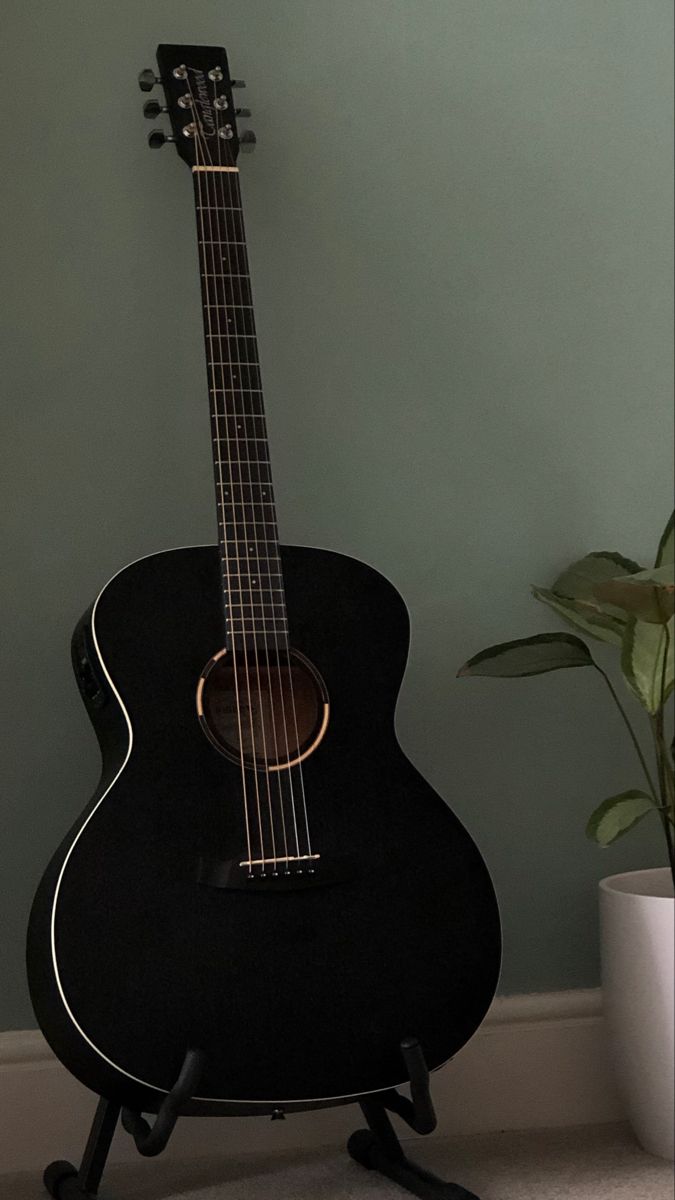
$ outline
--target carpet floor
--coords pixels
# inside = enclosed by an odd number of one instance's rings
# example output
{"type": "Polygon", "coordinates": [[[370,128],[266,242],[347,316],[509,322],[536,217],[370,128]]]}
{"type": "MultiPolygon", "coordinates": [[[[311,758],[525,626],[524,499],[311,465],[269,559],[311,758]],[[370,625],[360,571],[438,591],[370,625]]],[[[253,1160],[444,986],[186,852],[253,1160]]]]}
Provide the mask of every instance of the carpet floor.
{"type": "MultiPolygon", "coordinates": [[[[412,1157],[442,1177],[462,1184],[484,1200],[649,1200],[674,1200],[673,1165],[643,1153],[626,1127],[613,1125],[576,1129],[510,1132],[450,1139],[439,1138],[406,1146],[412,1157]]],[[[167,1161],[141,1162],[137,1165],[110,1167],[98,1200],[402,1200],[406,1193],[392,1183],[362,1170],[344,1154],[331,1149],[323,1154],[287,1155],[273,1160],[247,1157],[225,1163],[175,1165],[167,1161]]],[[[0,1177],[1,1200],[41,1200],[45,1195],[38,1177],[26,1175],[0,1177]]]]}

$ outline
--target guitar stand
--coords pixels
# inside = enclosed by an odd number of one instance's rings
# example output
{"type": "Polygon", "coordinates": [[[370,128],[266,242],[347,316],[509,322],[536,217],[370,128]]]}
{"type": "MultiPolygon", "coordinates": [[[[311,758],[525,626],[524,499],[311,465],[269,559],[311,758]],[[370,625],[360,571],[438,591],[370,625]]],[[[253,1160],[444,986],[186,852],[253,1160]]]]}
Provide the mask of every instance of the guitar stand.
{"type": "MultiPolygon", "coordinates": [[[[387,1112],[397,1113],[416,1133],[429,1134],[436,1128],[436,1118],[430,1093],[428,1069],[418,1040],[411,1038],[402,1042],[401,1049],[410,1082],[411,1098],[406,1098],[393,1089],[374,1094],[359,1103],[369,1128],[355,1131],[349,1139],[347,1148],[352,1159],[367,1169],[377,1171],[422,1200],[479,1200],[474,1194],[456,1184],[445,1182],[411,1162],[405,1155],[387,1112]]],[[[166,1146],[182,1108],[194,1094],[203,1070],[204,1056],[200,1051],[188,1049],[176,1083],[165,1098],[152,1126],[140,1114],[103,1097],[99,1100],[79,1170],[67,1161],[55,1161],[46,1168],[43,1178],[46,1189],[55,1200],[92,1200],[96,1197],[120,1114],[123,1126],[133,1137],[140,1155],[157,1156],[166,1146]]],[[[274,1112],[271,1119],[283,1114],[274,1112]]],[[[230,1113],[238,1115],[233,1106],[230,1113]]]]}

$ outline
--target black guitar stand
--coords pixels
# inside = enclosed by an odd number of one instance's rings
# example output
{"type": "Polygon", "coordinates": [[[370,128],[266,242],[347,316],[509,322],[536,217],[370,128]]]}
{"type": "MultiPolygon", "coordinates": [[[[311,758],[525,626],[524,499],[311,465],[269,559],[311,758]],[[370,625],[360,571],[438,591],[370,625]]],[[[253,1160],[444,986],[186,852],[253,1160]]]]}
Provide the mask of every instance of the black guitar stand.
{"type": "MultiPolygon", "coordinates": [[[[405,1154],[388,1116],[390,1111],[399,1116],[417,1133],[428,1134],[436,1128],[436,1119],[429,1087],[429,1074],[421,1047],[416,1039],[410,1038],[400,1044],[410,1083],[411,1099],[406,1098],[393,1089],[370,1095],[359,1103],[369,1128],[356,1131],[348,1140],[348,1151],[354,1161],[389,1178],[411,1194],[425,1200],[479,1200],[474,1194],[456,1184],[445,1182],[411,1162],[405,1154]]],[[[99,1101],[79,1170],[67,1161],[55,1161],[46,1168],[43,1176],[45,1187],[54,1200],[92,1200],[96,1197],[120,1114],[124,1129],[132,1135],[140,1154],[148,1157],[158,1155],[166,1146],[182,1109],[194,1094],[203,1070],[205,1056],[198,1050],[188,1050],[176,1083],[165,1098],[152,1126],[140,1114],[103,1097],[99,1101]]],[[[231,1114],[238,1115],[236,1107],[232,1105],[231,1114]]],[[[282,1112],[274,1112],[271,1117],[283,1116],[282,1112]]]]}

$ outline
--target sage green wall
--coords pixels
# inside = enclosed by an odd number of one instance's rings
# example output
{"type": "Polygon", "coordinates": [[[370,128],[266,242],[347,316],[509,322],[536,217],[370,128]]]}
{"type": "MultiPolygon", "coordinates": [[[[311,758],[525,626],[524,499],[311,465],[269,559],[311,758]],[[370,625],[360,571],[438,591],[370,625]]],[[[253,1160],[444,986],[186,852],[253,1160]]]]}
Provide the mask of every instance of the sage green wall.
{"type": "Polygon", "coordinates": [[[504,992],[566,988],[597,984],[595,885],[601,874],[662,862],[659,838],[648,828],[602,855],[582,836],[585,817],[599,798],[640,781],[622,729],[597,678],[581,671],[522,682],[454,681],[458,663],[487,643],[556,626],[527,595],[530,581],[547,582],[568,559],[593,548],[619,548],[649,562],[670,501],[670,3],[665,0],[190,0],[60,0],[59,4],[5,0],[2,58],[6,339],[4,367],[6,570],[3,749],[2,1028],[33,1024],[23,977],[22,943],[31,894],[50,853],[89,796],[97,777],[97,750],[70,674],[68,644],[72,624],[105,581],[125,562],[162,547],[209,541],[214,531],[189,175],[171,149],[149,153],[135,72],[152,62],[157,40],[226,43],[235,72],[247,78],[259,144],[243,173],[281,526],[285,540],[336,548],[370,561],[395,581],[412,610],[413,648],[397,719],[402,745],[477,836],[500,893],[505,929],[504,992]]]}

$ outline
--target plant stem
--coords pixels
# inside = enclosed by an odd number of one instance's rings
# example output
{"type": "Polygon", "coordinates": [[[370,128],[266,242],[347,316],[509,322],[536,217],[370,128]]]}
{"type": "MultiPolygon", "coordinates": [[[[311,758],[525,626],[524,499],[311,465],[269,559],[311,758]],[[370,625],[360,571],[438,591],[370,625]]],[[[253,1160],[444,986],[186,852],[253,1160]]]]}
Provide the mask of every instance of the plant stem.
{"type": "Polygon", "coordinates": [[[663,736],[663,708],[661,708],[655,717],[651,717],[651,725],[654,738],[661,797],[661,804],[659,808],[659,815],[666,840],[671,871],[675,886],[675,830],[672,825],[670,816],[672,808],[672,803],[668,797],[669,765],[664,752],[665,746],[663,736]]]}
{"type": "Polygon", "coordinates": [[[675,829],[671,823],[671,805],[673,809],[672,815],[675,819],[675,800],[673,796],[674,782],[668,754],[665,743],[664,718],[666,679],[670,641],[670,632],[667,624],[664,624],[665,644],[661,674],[661,689],[660,704],[656,714],[650,719],[654,739],[662,807],[659,814],[663,827],[667,845],[673,881],[675,885],[675,829]]]}
{"type": "Polygon", "coordinates": [[[623,721],[627,728],[647,781],[654,802],[658,807],[658,792],[650,772],[645,758],[636,735],[628,717],[608,676],[604,670],[596,664],[594,664],[604,679],[621,716],[623,721]]]}

